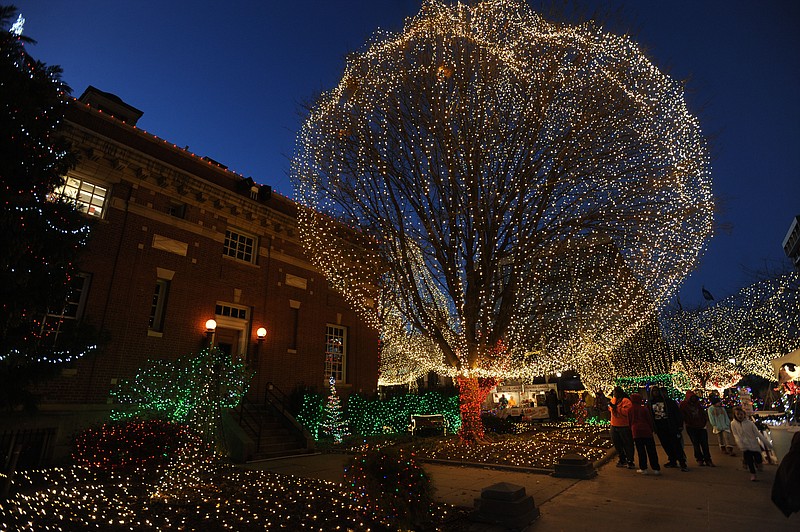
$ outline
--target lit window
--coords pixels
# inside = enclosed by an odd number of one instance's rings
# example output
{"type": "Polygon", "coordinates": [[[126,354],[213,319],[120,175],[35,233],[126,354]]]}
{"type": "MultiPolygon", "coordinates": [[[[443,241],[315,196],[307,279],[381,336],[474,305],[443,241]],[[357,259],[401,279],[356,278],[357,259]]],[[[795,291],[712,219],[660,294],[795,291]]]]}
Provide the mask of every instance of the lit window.
{"type": "Polygon", "coordinates": [[[238,259],[247,262],[253,263],[255,244],[255,238],[251,236],[226,229],[224,244],[224,255],[238,259]]]}
{"type": "Polygon", "coordinates": [[[340,326],[328,324],[326,327],[325,348],[325,380],[329,380],[332,375],[336,382],[344,382],[347,347],[347,340],[346,329],[340,326]]]}
{"type": "Polygon", "coordinates": [[[81,179],[72,177],[67,177],[66,182],[63,187],[55,192],[55,196],[59,196],[75,204],[78,210],[90,216],[97,217],[103,217],[104,205],[107,197],[108,189],[81,179]]]}
{"type": "Polygon", "coordinates": [[[157,279],[152,299],[149,321],[149,329],[155,331],[159,332],[163,331],[163,327],[166,310],[166,305],[169,288],[169,281],[164,279],[157,279]]]}

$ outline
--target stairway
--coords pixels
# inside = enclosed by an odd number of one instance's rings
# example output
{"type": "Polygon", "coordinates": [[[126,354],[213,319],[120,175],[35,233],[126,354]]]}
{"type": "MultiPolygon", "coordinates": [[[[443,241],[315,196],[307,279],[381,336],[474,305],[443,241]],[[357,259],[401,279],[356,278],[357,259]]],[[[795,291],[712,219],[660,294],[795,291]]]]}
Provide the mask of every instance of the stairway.
{"type": "Polygon", "coordinates": [[[254,461],[314,453],[314,442],[308,433],[303,429],[283,406],[282,402],[269,395],[262,405],[243,399],[239,414],[239,424],[255,444],[254,452],[248,457],[248,461],[254,461]]]}

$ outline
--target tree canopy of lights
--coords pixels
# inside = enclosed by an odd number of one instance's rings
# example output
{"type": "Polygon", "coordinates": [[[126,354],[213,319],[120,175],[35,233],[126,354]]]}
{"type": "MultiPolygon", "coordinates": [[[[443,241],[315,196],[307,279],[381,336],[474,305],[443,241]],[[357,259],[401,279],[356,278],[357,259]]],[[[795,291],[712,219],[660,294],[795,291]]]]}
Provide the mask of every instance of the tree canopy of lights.
{"type": "Polygon", "coordinates": [[[0,248],[0,406],[11,407],[21,404],[32,406],[37,398],[30,392],[30,384],[45,377],[57,374],[58,364],[76,358],[91,350],[94,338],[91,332],[73,320],[64,318],[66,301],[77,272],[75,261],[89,234],[89,223],[72,204],[50,196],[64,183],[63,177],[74,161],[67,145],[58,135],[70,89],[60,78],[61,70],[58,66],[47,66],[31,57],[24,47],[33,40],[22,35],[20,23],[8,29],[16,14],[14,7],[0,6],[0,168],[0,233],[4,241],[0,248]]]}
{"type": "Polygon", "coordinates": [[[666,341],[677,351],[677,361],[682,363],[681,370],[687,373],[696,387],[718,388],[726,384],[731,387],[736,375],[756,375],[771,380],[776,380],[771,360],[782,356],[800,347],[800,273],[790,272],[761,280],[714,304],[691,310],[676,309],[663,315],[662,325],[666,341]]]}
{"type": "MultiPolygon", "coordinates": [[[[610,351],[636,330],[648,314],[662,305],[697,261],[711,232],[713,203],[707,147],[696,118],[687,111],[681,83],[661,73],[630,38],[608,34],[591,22],[576,26],[549,23],[521,1],[503,0],[450,5],[431,0],[397,33],[377,33],[364,48],[350,56],[340,83],[312,104],[299,136],[291,168],[299,200],[300,235],[315,264],[365,319],[380,328],[386,351],[399,356],[382,358],[382,375],[393,378],[431,370],[464,379],[507,377],[530,372],[530,360],[539,360],[538,370],[550,365],[589,366],[598,356],[605,367],[610,351]],[[412,369],[383,371],[400,363],[412,369]]],[[[467,386],[474,399],[486,391],[482,385],[467,386]]]]}

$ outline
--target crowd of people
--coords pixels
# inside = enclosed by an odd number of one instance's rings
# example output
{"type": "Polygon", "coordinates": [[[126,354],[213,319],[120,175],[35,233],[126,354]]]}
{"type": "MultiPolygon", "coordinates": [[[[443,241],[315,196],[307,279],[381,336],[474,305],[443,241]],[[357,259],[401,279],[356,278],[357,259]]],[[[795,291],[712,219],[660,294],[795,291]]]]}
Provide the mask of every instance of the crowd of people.
{"type": "MultiPolygon", "coordinates": [[[[762,470],[762,455],[774,459],[772,443],[749,417],[741,405],[732,408],[732,420],[718,397],[712,396],[707,410],[696,393],[688,390],[679,405],[662,389],[654,385],[649,391],[649,404],[640,393],[627,394],[620,386],[614,389],[609,407],[612,439],[619,458],[617,467],[635,469],[641,474],[659,476],[661,472],[654,436],[657,435],[667,456],[665,467],[678,468],[684,472],[689,470],[682,436],[684,427],[691,441],[695,460],[701,467],[714,467],[709,447],[708,424],[717,437],[720,453],[736,457],[736,446],[742,454],[743,463],[749,472],[751,481],[758,481],[757,473],[762,470]],[[638,455],[634,458],[634,446],[638,455]]],[[[800,432],[794,435],[789,452],[782,460],[776,473],[771,496],[774,503],[787,517],[800,510],[800,432]]]]}
{"type": "Polygon", "coordinates": [[[711,455],[708,434],[709,424],[717,436],[720,453],[731,456],[737,456],[734,445],[741,451],[744,464],[750,472],[750,480],[757,481],[757,473],[762,467],[762,453],[769,457],[772,450],[771,443],[748,417],[740,406],[733,408],[733,421],[716,396],[712,397],[708,410],[693,391],[687,391],[684,398],[679,404],[668,396],[664,390],[653,385],[649,391],[649,402],[639,393],[627,394],[620,386],[614,389],[609,407],[612,440],[618,455],[617,467],[635,469],[638,473],[657,475],[662,474],[654,441],[657,436],[667,456],[666,468],[679,468],[684,472],[689,470],[684,449],[683,433],[684,428],[691,442],[695,461],[699,467],[715,467],[711,455]]]}
{"type": "MultiPolygon", "coordinates": [[[[758,472],[763,470],[763,456],[775,458],[771,443],[740,405],[732,408],[732,420],[718,396],[711,395],[708,408],[691,389],[680,402],[674,401],[662,387],[650,386],[647,399],[640,393],[627,394],[621,387],[615,387],[609,400],[600,390],[593,395],[587,391],[575,396],[568,410],[566,400],[561,401],[555,390],[549,390],[544,401],[551,420],[559,419],[559,407],[574,414],[579,419],[591,416],[610,421],[612,441],[618,456],[617,468],[635,469],[638,474],[660,476],[662,467],[680,469],[683,473],[689,470],[683,437],[684,429],[690,440],[695,462],[699,467],[716,467],[711,455],[708,428],[715,434],[720,454],[736,457],[741,453],[743,467],[749,471],[751,481],[758,481],[758,472]],[[661,465],[656,446],[656,436],[667,457],[667,461],[661,465]],[[585,415],[579,416],[578,409],[585,415]]],[[[794,512],[800,512],[800,432],[793,437],[790,451],[783,459],[776,474],[772,492],[772,500],[788,516],[794,512]]]]}

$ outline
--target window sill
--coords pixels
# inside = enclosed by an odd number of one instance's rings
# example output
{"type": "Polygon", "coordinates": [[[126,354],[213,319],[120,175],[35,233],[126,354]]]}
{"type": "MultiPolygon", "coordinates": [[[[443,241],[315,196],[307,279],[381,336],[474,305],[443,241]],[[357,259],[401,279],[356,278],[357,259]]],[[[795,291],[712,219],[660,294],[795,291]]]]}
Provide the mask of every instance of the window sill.
{"type": "Polygon", "coordinates": [[[154,337],[159,338],[163,337],[163,332],[151,330],[152,329],[148,329],[147,334],[148,337],[154,337]]]}
{"type": "Polygon", "coordinates": [[[252,267],[258,269],[261,267],[254,263],[235,258],[227,255],[222,254],[222,258],[224,259],[240,265],[252,267]]]}

